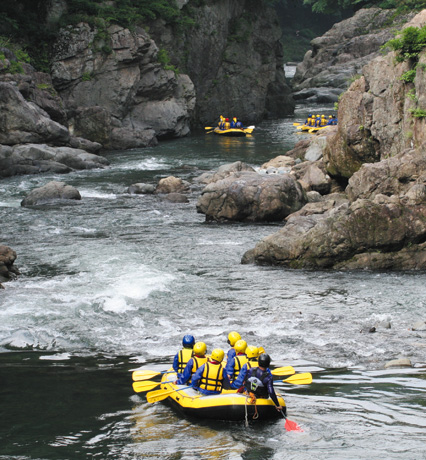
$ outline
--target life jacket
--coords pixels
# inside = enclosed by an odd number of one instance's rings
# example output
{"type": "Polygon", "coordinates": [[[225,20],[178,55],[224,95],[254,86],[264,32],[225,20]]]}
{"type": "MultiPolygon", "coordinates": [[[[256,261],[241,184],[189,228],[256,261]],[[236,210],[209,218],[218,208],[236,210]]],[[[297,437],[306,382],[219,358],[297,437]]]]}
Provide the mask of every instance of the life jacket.
{"type": "Polygon", "coordinates": [[[192,374],[194,374],[198,368],[202,366],[203,364],[207,362],[207,357],[203,357],[193,356],[193,361],[192,374]]]}
{"type": "Polygon", "coordinates": [[[225,125],[224,129],[230,129],[230,123],[229,122],[225,122],[225,124],[223,125],[225,125]]]}
{"type": "Polygon", "coordinates": [[[184,348],[179,351],[178,358],[178,373],[182,374],[188,362],[192,357],[193,352],[192,348],[184,348]]]}
{"type": "Polygon", "coordinates": [[[258,367],[258,363],[257,359],[252,359],[254,360],[249,359],[246,364],[247,367],[247,371],[248,370],[253,367],[258,367]]]}
{"type": "Polygon", "coordinates": [[[255,370],[250,377],[246,380],[245,385],[247,391],[254,394],[257,398],[269,398],[269,395],[267,387],[264,383],[265,378],[269,376],[268,370],[262,371],[261,377],[257,377],[258,374],[256,370],[255,370]]]}
{"type": "Polygon", "coordinates": [[[222,364],[213,364],[209,362],[205,362],[204,369],[202,375],[199,382],[199,388],[206,390],[212,391],[216,391],[220,392],[222,390],[223,374],[223,368],[222,364]]]}
{"type": "Polygon", "coordinates": [[[248,359],[246,355],[244,354],[239,355],[235,356],[234,363],[234,378],[235,380],[238,376],[242,368],[248,361],[248,359]]]}

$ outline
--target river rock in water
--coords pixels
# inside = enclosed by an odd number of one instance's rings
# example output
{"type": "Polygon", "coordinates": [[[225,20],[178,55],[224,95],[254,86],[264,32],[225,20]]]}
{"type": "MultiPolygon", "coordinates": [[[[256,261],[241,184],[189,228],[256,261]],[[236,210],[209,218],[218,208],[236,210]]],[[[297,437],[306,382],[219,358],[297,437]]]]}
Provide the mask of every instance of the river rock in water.
{"type": "Polygon", "coordinates": [[[64,200],[81,200],[81,196],[78,190],[75,188],[62,182],[52,181],[45,185],[45,186],[33,189],[21,203],[21,206],[30,206],[48,203],[53,201],[64,200]]]}
{"type": "Polygon", "coordinates": [[[13,278],[17,275],[20,274],[18,269],[14,265],[17,256],[15,251],[9,247],[4,245],[0,245],[0,290],[2,287],[1,283],[8,281],[13,278]]]}
{"type": "Polygon", "coordinates": [[[74,170],[78,170],[99,168],[103,168],[110,164],[104,157],[89,153],[84,150],[67,147],[53,147],[43,144],[23,144],[11,147],[0,145],[0,177],[7,177],[22,174],[35,174],[45,172],[60,173],[58,174],[68,173],[74,170]]]}
{"type": "Polygon", "coordinates": [[[197,212],[205,214],[207,221],[248,221],[252,222],[267,221],[280,221],[293,212],[298,210],[307,202],[307,198],[301,186],[294,178],[287,174],[277,175],[263,175],[252,172],[239,172],[207,185],[203,190],[197,204],[197,212]]]}

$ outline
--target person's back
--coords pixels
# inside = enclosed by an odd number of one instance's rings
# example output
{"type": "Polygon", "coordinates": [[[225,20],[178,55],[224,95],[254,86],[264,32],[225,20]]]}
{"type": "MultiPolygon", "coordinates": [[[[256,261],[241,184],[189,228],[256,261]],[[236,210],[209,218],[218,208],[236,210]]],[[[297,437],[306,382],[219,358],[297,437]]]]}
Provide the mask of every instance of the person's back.
{"type": "Polygon", "coordinates": [[[173,363],[173,367],[179,378],[184,371],[184,370],[188,362],[192,357],[193,353],[193,347],[195,343],[195,338],[191,335],[184,335],[182,342],[183,348],[175,355],[173,363]]]}
{"type": "Polygon", "coordinates": [[[225,371],[230,381],[237,378],[241,370],[248,360],[245,353],[247,346],[246,341],[240,339],[235,343],[234,348],[236,354],[231,358],[227,361],[225,371]]]}
{"type": "Polygon", "coordinates": [[[192,387],[205,395],[212,395],[221,393],[224,381],[229,382],[224,371],[222,363],[224,356],[224,351],[220,349],[214,349],[210,357],[205,364],[202,365],[194,374],[192,378],[192,387]]]}
{"type": "Polygon", "coordinates": [[[185,384],[190,381],[192,376],[201,366],[207,362],[207,357],[205,356],[207,349],[207,345],[203,342],[196,342],[193,348],[193,356],[188,362],[181,376],[176,382],[179,386],[185,384]]]}
{"type": "Polygon", "coordinates": [[[242,366],[241,370],[238,375],[231,384],[231,388],[235,389],[239,389],[243,387],[248,371],[253,367],[258,367],[258,354],[259,356],[258,348],[254,346],[247,346],[246,350],[246,354],[247,362],[242,366]]]}

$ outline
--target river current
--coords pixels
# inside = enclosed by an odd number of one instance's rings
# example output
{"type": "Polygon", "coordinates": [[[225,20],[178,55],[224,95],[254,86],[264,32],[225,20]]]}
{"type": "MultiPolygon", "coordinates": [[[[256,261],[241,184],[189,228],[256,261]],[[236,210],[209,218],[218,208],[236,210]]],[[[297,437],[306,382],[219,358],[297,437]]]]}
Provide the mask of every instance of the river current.
{"type": "MultiPolygon", "coordinates": [[[[0,181],[0,243],[10,246],[19,254],[15,263],[22,273],[18,279],[6,284],[0,295],[0,460],[92,459],[206,459],[255,460],[284,459],[426,459],[426,332],[412,330],[416,321],[426,319],[426,292],[424,272],[342,272],[293,270],[240,264],[241,256],[261,239],[279,229],[279,224],[207,224],[195,208],[199,189],[192,191],[189,203],[173,204],[153,195],[129,195],[126,188],[135,182],[157,183],[160,178],[173,175],[190,181],[204,172],[239,159],[255,167],[293,147],[304,135],[295,135],[293,124],[306,116],[306,109],[298,107],[295,118],[263,122],[249,138],[228,139],[202,132],[152,148],[108,153],[110,168],[57,175],[19,176],[0,181]],[[135,394],[131,387],[131,371],[138,368],[166,370],[187,332],[206,342],[209,351],[216,347],[227,349],[226,338],[229,331],[237,329],[249,344],[264,346],[276,366],[293,365],[298,372],[312,372],[314,383],[306,387],[277,382],[276,387],[285,394],[289,418],[303,427],[303,433],[285,431],[283,420],[269,424],[219,423],[183,419],[162,403],[148,404],[142,393],[135,394]],[[52,180],[61,180],[79,189],[83,200],[70,204],[22,208],[19,203],[29,191],[52,180]],[[384,369],[385,362],[401,357],[411,358],[413,368],[384,369]]],[[[315,107],[318,113],[331,111],[329,107],[315,107]]]]}

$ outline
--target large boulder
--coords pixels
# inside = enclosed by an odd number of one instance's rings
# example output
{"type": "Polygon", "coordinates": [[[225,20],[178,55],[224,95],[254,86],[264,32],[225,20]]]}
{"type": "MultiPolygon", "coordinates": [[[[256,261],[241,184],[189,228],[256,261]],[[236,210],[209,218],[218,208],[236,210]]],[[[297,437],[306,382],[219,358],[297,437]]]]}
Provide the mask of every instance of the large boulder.
{"type": "Polygon", "coordinates": [[[14,265],[17,256],[15,251],[9,247],[4,245],[0,245],[0,290],[3,287],[1,283],[8,281],[12,279],[18,275],[19,271],[14,265]]]}
{"type": "Polygon", "coordinates": [[[70,135],[67,128],[60,124],[52,120],[46,112],[34,103],[26,101],[16,86],[10,83],[0,82],[0,105],[1,109],[0,126],[0,144],[9,145],[13,145],[25,143],[49,143],[53,145],[63,145],[68,143],[70,139],[70,135]]]}
{"type": "Polygon", "coordinates": [[[243,256],[243,263],[254,262],[260,264],[279,265],[294,268],[327,269],[354,269],[359,268],[382,269],[426,269],[426,203],[415,206],[405,206],[396,199],[383,203],[360,199],[350,205],[344,204],[323,214],[316,214],[303,217],[290,217],[285,227],[278,232],[265,238],[243,256]]]}
{"type": "Polygon", "coordinates": [[[206,215],[206,221],[247,221],[251,222],[268,221],[280,221],[293,212],[301,208],[307,201],[306,195],[298,182],[288,174],[276,175],[261,175],[253,172],[239,172],[207,185],[202,192],[197,204],[197,211],[206,215]]]}
{"type": "Polygon", "coordinates": [[[78,170],[100,168],[105,168],[110,162],[104,157],[88,153],[84,150],[67,147],[51,147],[44,144],[23,144],[12,146],[14,147],[0,145],[0,177],[6,177],[24,174],[34,174],[48,172],[61,174],[68,173],[74,170],[78,170]]]}
{"type": "Polygon", "coordinates": [[[25,207],[28,206],[40,205],[53,202],[71,200],[81,200],[81,195],[77,189],[63,182],[52,181],[41,187],[33,189],[21,202],[21,206],[25,207]]]}

